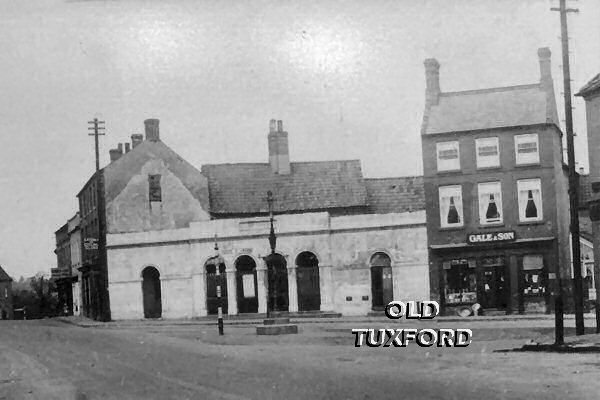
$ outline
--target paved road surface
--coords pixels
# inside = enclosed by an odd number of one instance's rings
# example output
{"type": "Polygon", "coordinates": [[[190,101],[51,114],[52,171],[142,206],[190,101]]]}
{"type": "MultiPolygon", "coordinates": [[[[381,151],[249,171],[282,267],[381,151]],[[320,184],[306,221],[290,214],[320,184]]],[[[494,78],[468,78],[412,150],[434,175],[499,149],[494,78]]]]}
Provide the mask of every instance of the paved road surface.
{"type": "Polygon", "coordinates": [[[142,324],[121,328],[83,328],[51,320],[37,321],[0,321],[0,399],[80,400],[85,399],[446,399],[600,399],[600,355],[516,353],[496,353],[491,350],[519,346],[528,335],[548,335],[548,328],[520,327],[518,321],[501,330],[493,325],[474,326],[474,343],[466,349],[380,348],[353,348],[354,337],[348,324],[302,324],[300,334],[274,338],[257,337],[250,326],[226,326],[226,337],[215,336],[216,328],[208,326],[178,326],[142,324]]]}

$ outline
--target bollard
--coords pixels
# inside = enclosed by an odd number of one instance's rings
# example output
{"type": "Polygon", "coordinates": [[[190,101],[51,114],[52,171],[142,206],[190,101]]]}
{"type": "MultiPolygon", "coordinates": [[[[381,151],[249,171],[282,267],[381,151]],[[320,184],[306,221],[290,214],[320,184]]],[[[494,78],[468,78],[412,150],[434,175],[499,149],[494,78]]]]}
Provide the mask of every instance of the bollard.
{"type": "Polygon", "coordinates": [[[558,295],[555,299],[555,345],[564,345],[564,330],[563,309],[563,305],[562,296],[558,295]]]}

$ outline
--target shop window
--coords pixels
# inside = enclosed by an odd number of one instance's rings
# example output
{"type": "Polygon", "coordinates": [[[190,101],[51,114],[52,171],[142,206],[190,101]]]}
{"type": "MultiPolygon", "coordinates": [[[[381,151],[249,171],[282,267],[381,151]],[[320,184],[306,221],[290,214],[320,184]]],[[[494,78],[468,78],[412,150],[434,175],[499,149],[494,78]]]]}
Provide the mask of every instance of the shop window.
{"type": "Polygon", "coordinates": [[[451,260],[443,263],[444,277],[444,290],[445,302],[449,305],[467,303],[475,303],[477,300],[477,290],[475,268],[475,263],[464,260],[451,260]]]}
{"type": "Polygon", "coordinates": [[[546,294],[546,283],[544,275],[544,270],[543,255],[525,255],[522,262],[523,274],[523,294],[526,296],[540,296],[546,294]]]}
{"type": "Polygon", "coordinates": [[[451,142],[440,142],[436,144],[437,162],[437,171],[445,171],[460,170],[459,145],[458,141],[451,142]]]}
{"type": "Polygon", "coordinates": [[[150,202],[162,202],[161,183],[161,175],[149,175],[149,198],[150,202]]]}
{"type": "Polygon", "coordinates": [[[461,186],[457,185],[452,186],[445,186],[439,187],[440,215],[440,223],[441,227],[458,227],[463,226],[463,210],[461,186]]]}
{"type": "Polygon", "coordinates": [[[488,183],[480,183],[478,186],[479,212],[480,222],[483,225],[502,223],[503,219],[502,199],[501,190],[501,182],[490,182],[488,183]]]}
{"type": "Polygon", "coordinates": [[[517,181],[518,196],[519,218],[520,221],[541,221],[543,217],[542,210],[542,204],[541,181],[540,179],[529,179],[525,180],[521,180],[517,181]]]}
{"type": "Polygon", "coordinates": [[[492,137],[488,138],[484,138],[476,139],[476,156],[477,168],[496,167],[500,166],[499,151],[499,143],[497,137],[492,137]]]}
{"type": "Polygon", "coordinates": [[[523,135],[515,135],[515,142],[516,164],[526,164],[539,163],[539,151],[538,134],[525,134],[523,135]]]}

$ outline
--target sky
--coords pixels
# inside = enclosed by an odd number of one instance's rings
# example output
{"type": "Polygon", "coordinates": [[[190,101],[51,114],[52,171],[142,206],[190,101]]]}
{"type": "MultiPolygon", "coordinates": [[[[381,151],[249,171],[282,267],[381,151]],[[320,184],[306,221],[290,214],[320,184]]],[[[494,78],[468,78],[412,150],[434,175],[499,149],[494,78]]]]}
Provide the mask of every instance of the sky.
{"type": "MultiPolygon", "coordinates": [[[[550,47],[559,114],[564,119],[559,14],[550,10],[559,0],[496,0],[346,1],[324,0],[283,1],[123,0],[119,1],[1,0],[0,9],[0,264],[14,279],[56,267],[54,232],[78,211],[76,195],[95,169],[93,138],[88,136],[87,121],[96,118],[106,121],[106,136],[101,137],[101,166],[108,164],[108,150],[143,130],[145,118],[159,118],[161,140],[198,168],[207,163],[268,162],[267,138],[269,119],[280,119],[289,135],[291,161],[361,159],[365,177],[409,176],[422,174],[420,134],[425,88],[423,60],[432,56],[439,61],[441,91],[454,91],[539,82],[538,47],[550,47]]],[[[569,1],[581,12],[569,15],[572,85],[574,92],[600,71],[600,3],[596,0],[569,1]]],[[[578,96],[573,102],[576,136],[576,156],[579,166],[588,167],[584,104],[578,96]]]]}

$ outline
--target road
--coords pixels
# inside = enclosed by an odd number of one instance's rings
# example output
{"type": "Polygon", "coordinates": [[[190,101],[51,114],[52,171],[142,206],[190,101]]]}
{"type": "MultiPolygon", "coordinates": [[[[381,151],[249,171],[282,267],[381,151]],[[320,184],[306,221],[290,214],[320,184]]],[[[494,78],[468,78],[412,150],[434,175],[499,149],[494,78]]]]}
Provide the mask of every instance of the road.
{"type": "MultiPolygon", "coordinates": [[[[33,321],[0,321],[0,399],[82,400],[87,399],[459,399],[599,399],[600,356],[596,354],[562,354],[493,352],[522,345],[526,338],[544,338],[552,333],[547,321],[538,326],[521,322],[454,324],[448,326],[473,328],[473,344],[466,348],[373,348],[367,347],[355,348],[351,328],[384,328],[392,325],[354,323],[302,324],[298,335],[275,337],[257,337],[251,326],[226,326],[226,336],[218,337],[214,326],[140,323],[116,327],[83,328],[54,320],[33,321]]],[[[433,323],[414,322],[430,328],[433,323]]]]}

